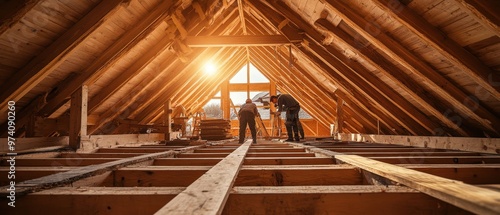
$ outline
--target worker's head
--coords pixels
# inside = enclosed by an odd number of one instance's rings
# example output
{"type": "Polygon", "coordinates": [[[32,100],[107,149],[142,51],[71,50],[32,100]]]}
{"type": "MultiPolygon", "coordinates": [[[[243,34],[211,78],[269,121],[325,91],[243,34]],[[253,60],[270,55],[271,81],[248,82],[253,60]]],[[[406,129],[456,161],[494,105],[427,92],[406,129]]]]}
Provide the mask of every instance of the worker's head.
{"type": "Polygon", "coordinates": [[[252,103],[252,100],[250,99],[246,99],[246,103],[252,103]]]}
{"type": "Polygon", "coordinates": [[[270,97],[270,102],[275,103],[277,103],[278,97],[275,95],[274,95],[270,97]]]}

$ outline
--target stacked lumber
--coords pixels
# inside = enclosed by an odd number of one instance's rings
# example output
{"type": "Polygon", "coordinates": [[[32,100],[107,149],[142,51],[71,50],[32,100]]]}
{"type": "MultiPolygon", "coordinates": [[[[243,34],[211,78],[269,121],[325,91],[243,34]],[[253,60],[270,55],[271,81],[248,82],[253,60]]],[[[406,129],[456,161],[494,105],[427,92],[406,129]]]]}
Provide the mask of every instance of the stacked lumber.
{"type": "Polygon", "coordinates": [[[230,131],[231,127],[230,122],[230,120],[218,119],[207,119],[205,120],[201,120],[200,125],[201,135],[201,139],[206,140],[219,140],[228,139],[232,138],[232,135],[230,131]]]}

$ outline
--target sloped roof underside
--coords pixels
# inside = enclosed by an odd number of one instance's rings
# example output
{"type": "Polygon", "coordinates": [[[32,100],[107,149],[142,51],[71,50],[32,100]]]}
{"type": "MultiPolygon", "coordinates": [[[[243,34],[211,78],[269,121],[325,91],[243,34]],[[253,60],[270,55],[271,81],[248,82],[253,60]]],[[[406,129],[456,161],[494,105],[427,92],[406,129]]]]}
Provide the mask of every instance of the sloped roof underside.
{"type": "MultiPolygon", "coordinates": [[[[5,5],[13,9],[5,11],[0,30],[0,82],[3,90],[0,94],[2,112],[6,113],[8,100],[16,100],[17,126],[27,125],[32,112],[38,116],[56,119],[68,114],[70,96],[83,85],[87,85],[89,90],[88,117],[93,119],[88,134],[106,134],[114,132],[112,125],[123,120],[131,120],[142,124],[160,122],[165,101],[170,98],[173,106],[183,105],[189,114],[197,111],[219,91],[221,84],[228,80],[247,62],[254,64],[264,75],[277,84],[279,91],[293,95],[305,110],[322,125],[327,126],[335,121],[338,104],[343,106],[344,133],[376,133],[379,125],[381,134],[500,137],[500,57],[499,3],[495,0],[393,1],[388,0],[266,1],[251,0],[245,1],[176,1],[142,0],[77,1],[33,0],[5,5]],[[226,37],[244,36],[251,43],[248,47],[228,44],[213,44],[190,46],[191,41],[199,41],[207,36],[226,37]],[[211,77],[203,74],[202,67],[208,59],[219,65],[219,73],[211,77]],[[287,43],[268,44],[271,40],[279,37],[286,38],[287,43]]],[[[8,114],[1,114],[0,123],[6,123],[8,114]]]]}

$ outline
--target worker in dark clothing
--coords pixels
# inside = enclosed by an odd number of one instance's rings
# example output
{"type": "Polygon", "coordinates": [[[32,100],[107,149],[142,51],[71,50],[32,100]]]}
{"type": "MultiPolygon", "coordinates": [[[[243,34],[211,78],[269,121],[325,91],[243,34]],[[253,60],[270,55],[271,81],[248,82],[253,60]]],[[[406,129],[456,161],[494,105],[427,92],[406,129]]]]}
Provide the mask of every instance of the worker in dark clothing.
{"type": "Polygon", "coordinates": [[[301,123],[300,120],[297,119],[297,125],[299,132],[300,139],[305,139],[305,136],[303,128],[301,123]]]}
{"type": "Polygon", "coordinates": [[[291,95],[287,94],[283,94],[276,96],[274,95],[270,97],[270,101],[276,105],[277,104],[278,109],[276,113],[278,116],[282,111],[286,111],[286,117],[285,126],[287,131],[288,139],[285,141],[300,141],[298,124],[299,118],[298,114],[300,110],[300,105],[291,95]]]}
{"type": "Polygon", "coordinates": [[[253,104],[251,99],[247,99],[245,104],[243,104],[238,112],[240,126],[239,129],[239,142],[241,145],[244,141],[245,137],[245,133],[247,124],[251,132],[252,138],[253,139],[252,143],[256,145],[256,130],[255,117],[260,115],[257,109],[257,107],[254,103],[253,104]]]}

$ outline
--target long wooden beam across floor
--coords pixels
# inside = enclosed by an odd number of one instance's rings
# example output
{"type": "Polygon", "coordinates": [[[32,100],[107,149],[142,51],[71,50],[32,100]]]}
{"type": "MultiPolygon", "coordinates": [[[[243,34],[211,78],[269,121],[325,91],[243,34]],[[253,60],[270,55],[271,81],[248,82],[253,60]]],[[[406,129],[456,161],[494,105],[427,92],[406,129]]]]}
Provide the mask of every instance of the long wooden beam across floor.
{"type": "MultiPolygon", "coordinates": [[[[349,186],[339,185],[337,186],[242,186],[231,189],[227,203],[222,209],[221,214],[296,214],[333,213],[343,214],[348,212],[355,214],[424,214],[429,211],[436,211],[443,214],[464,213],[463,211],[446,203],[406,187],[396,186],[377,186],[369,185],[349,186]],[[354,204],[345,204],[349,202],[354,204]]],[[[8,207],[6,203],[0,205],[2,211],[24,214],[35,214],[41,211],[51,211],[51,214],[70,214],[76,212],[83,214],[152,214],[185,190],[185,187],[61,187],[31,194],[20,200],[15,208],[8,207]]]]}
{"type": "MultiPolygon", "coordinates": [[[[192,146],[184,148],[181,150],[170,150],[166,149],[166,151],[142,155],[128,158],[118,159],[100,158],[104,161],[94,165],[90,163],[82,167],[73,169],[68,171],[42,177],[22,182],[16,184],[16,195],[19,196],[46,189],[71,183],[75,181],[104,173],[120,167],[122,167],[133,164],[164,157],[171,157],[180,152],[192,150],[195,148],[204,147],[204,145],[197,146],[192,146]]],[[[61,162],[67,164],[81,164],[95,159],[89,159],[75,158],[71,159],[67,158],[62,158],[61,162]]],[[[36,160],[36,161],[26,166],[32,166],[38,164],[43,161],[39,159],[24,159],[24,161],[36,160]]],[[[9,196],[8,187],[2,187],[1,195],[9,196]]],[[[55,164],[52,161],[51,161],[44,166],[50,166],[55,164]]],[[[60,166],[61,163],[56,163],[55,165],[60,166]]],[[[20,161],[22,160],[16,160],[16,163],[20,161]]]]}
{"type": "MultiPolygon", "coordinates": [[[[370,184],[369,180],[355,167],[349,166],[323,165],[244,165],[241,169],[235,181],[235,186],[285,186],[320,185],[357,185],[370,184]]],[[[208,166],[158,166],[136,167],[126,167],[112,171],[114,173],[93,184],[107,187],[112,186],[118,187],[181,186],[188,186],[212,167],[208,166]]],[[[461,181],[465,183],[478,185],[495,184],[500,184],[500,164],[434,164],[430,165],[426,164],[400,164],[398,166],[423,172],[449,179],[461,181]]],[[[25,181],[57,173],[71,170],[78,167],[66,167],[43,166],[39,167],[16,167],[16,181],[25,181]]],[[[0,175],[8,175],[9,167],[0,167],[0,175]]],[[[5,178],[0,178],[0,186],[4,186],[8,185],[9,181],[6,176],[5,178]]]]}
{"type": "Polygon", "coordinates": [[[338,134],[336,139],[344,141],[351,141],[373,143],[392,144],[399,145],[441,149],[456,150],[495,154],[500,154],[500,138],[485,138],[463,137],[448,137],[426,136],[414,136],[392,135],[383,135],[361,134],[338,134]]]}
{"type": "Polygon", "coordinates": [[[188,36],[185,41],[188,46],[193,47],[214,47],[237,46],[274,46],[279,45],[290,44],[290,42],[285,36],[281,35],[246,35],[244,36],[188,36]]]}
{"type": "Polygon", "coordinates": [[[289,143],[291,145],[305,147],[308,151],[334,157],[338,162],[350,164],[369,172],[407,186],[446,202],[471,212],[479,214],[500,214],[500,192],[468,184],[455,180],[445,178],[387,163],[368,158],[363,157],[356,155],[347,155],[340,153],[317,148],[313,146],[306,146],[301,144],[289,143]]]}

